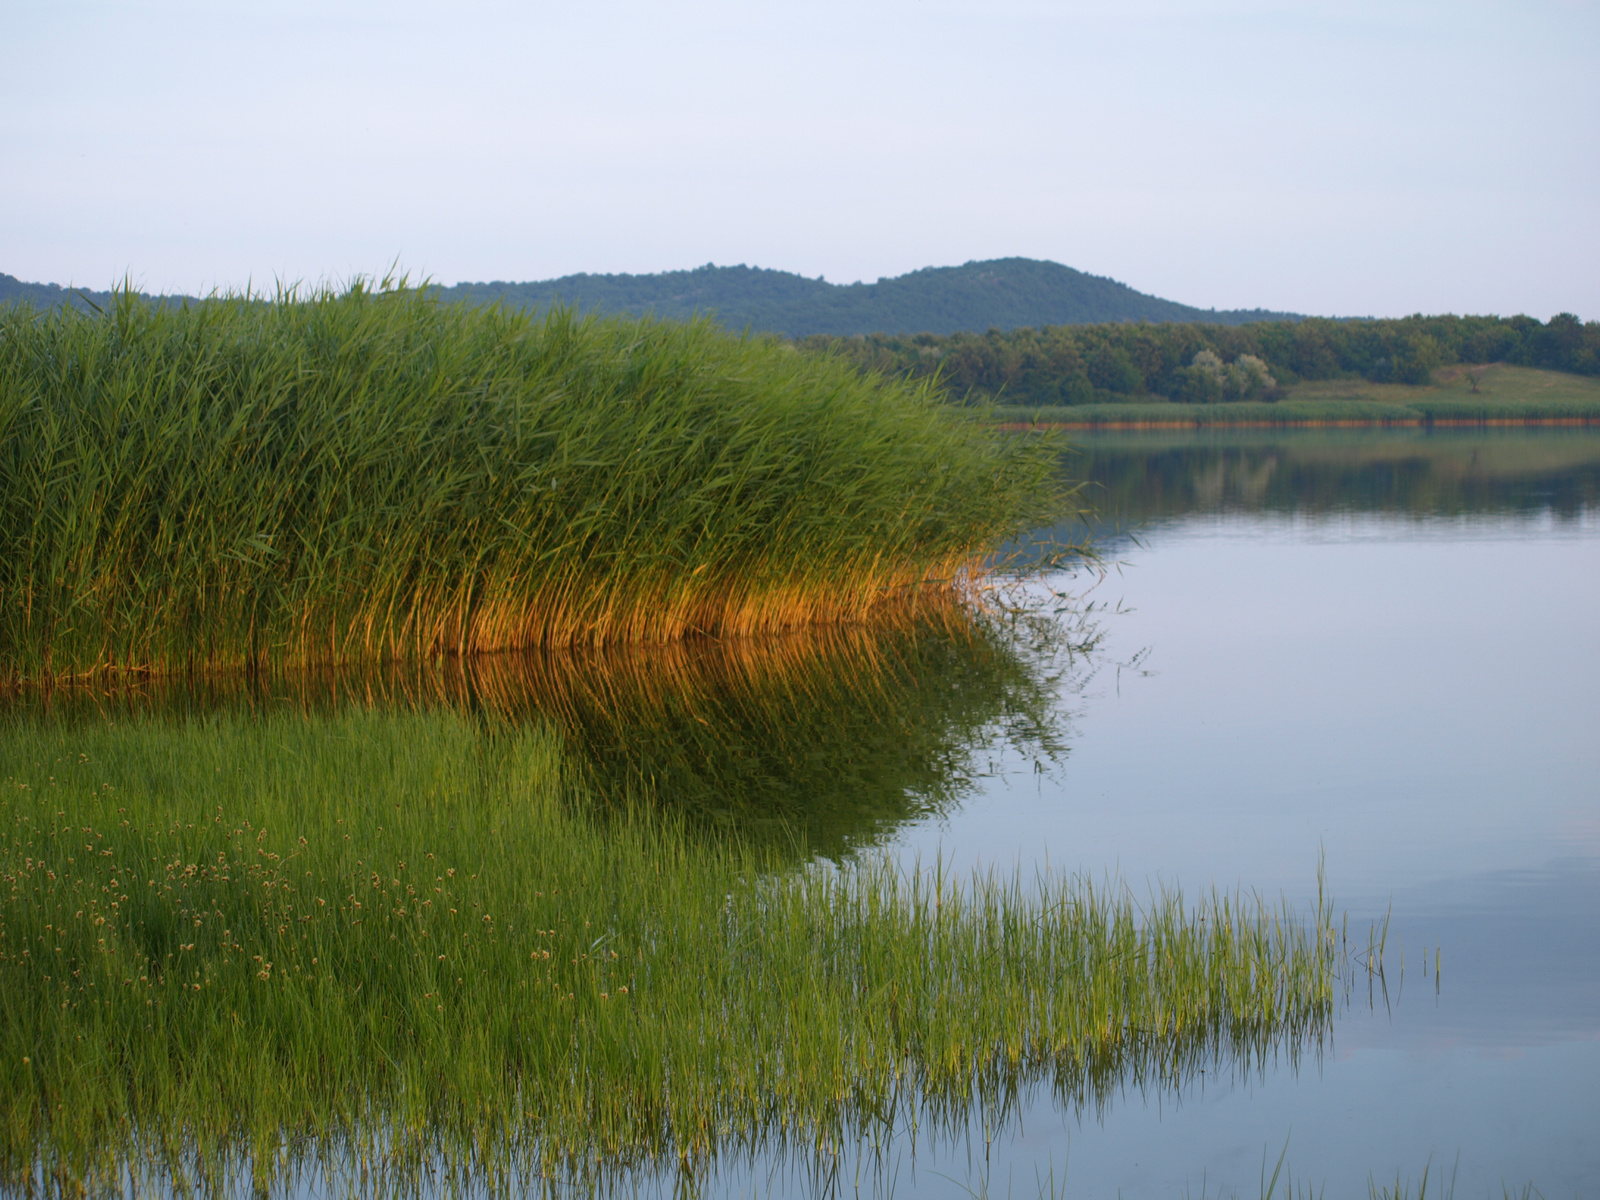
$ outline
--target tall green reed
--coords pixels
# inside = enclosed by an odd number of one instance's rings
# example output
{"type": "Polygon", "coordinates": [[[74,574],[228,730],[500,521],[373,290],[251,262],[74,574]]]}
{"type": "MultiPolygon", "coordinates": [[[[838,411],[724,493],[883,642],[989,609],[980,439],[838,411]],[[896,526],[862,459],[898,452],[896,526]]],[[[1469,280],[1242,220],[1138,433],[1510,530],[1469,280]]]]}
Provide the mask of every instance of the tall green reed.
{"type": "Polygon", "coordinates": [[[149,306],[125,294],[103,315],[0,308],[0,672],[15,678],[320,662],[755,632],[864,618],[886,604],[957,588],[976,557],[1060,503],[1045,444],[987,433],[920,384],[861,375],[843,361],[800,354],[772,339],[731,337],[709,324],[593,319],[444,306],[417,289],[375,290],[360,282],[343,293],[218,298],[179,308],[149,306]]]}
{"type": "Polygon", "coordinates": [[[441,1171],[481,1181],[580,1180],[668,1164],[693,1174],[720,1155],[773,1146],[809,1153],[912,1114],[933,1128],[1003,1111],[1034,1081],[1081,1105],[1129,1086],[1173,1086],[1200,1068],[1238,1070],[1320,1038],[1330,1016],[1339,969],[1330,914],[1294,915],[1241,897],[1158,895],[1141,904],[1117,885],[899,869],[873,857],[795,870],[764,850],[635,811],[595,822],[548,724],[488,727],[453,709],[386,713],[356,706],[312,717],[296,712],[79,723],[17,718],[0,731],[0,995],[0,1183],[18,1190],[43,1178],[109,1186],[128,1176],[212,1188],[283,1186],[300,1171],[369,1169],[362,1190],[418,1190],[441,1171]]]}

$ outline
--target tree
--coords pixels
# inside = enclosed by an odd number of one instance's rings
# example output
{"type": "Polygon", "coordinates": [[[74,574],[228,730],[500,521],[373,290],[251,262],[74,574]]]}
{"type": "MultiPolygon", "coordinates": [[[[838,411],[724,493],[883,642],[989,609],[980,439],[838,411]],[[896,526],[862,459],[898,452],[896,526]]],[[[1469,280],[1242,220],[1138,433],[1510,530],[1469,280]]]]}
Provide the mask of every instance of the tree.
{"type": "Polygon", "coordinates": [[[1130,394],[1142,390],[1144,383],[1143,375],[1134,365],[1126,351],[1121,348],[1103,344],[1090,359],[1088,374],[1092,383],[1097,387],[1117,393],[1130,394]]]}

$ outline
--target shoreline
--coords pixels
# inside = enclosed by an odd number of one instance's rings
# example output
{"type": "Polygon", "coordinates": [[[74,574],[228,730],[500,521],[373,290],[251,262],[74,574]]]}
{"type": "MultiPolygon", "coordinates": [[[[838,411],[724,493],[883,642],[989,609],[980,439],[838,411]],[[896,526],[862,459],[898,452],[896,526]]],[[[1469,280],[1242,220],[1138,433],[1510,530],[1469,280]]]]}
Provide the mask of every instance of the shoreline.
{"type": "Polygon", "coordinates": [[[1564,417],[1500,417],[1466,418],[1393,417],[1341,419],[1309,418],[1218,420],[1199,419],[1140,421],[1122,419],[1070,421],[1000,421],[994,427],[1006,432],[1090,430],[1141,431],[1171,431],[1208,429],[1361,428],[1476,428],[1499,427],[1581,427],[1600,426],[1600,413],[1592,416],[1564,417]]]}

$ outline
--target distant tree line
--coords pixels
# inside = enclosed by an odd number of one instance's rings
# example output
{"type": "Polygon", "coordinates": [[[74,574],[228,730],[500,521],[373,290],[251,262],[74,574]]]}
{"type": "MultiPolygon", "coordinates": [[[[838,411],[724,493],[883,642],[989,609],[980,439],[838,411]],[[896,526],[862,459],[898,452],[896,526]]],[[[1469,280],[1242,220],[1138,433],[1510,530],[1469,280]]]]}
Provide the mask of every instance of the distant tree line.
{"type": "Polygon", "coordinates": [[[1600,323],[1561,313],[1546,323],[1527,316],[1501,317],[1414,316],[1400,319],[1271,321],[1241,325],[1128,323],[1021,328],[1005,332],[801,338],[801,349],[839,353],[865,369],[921,377],[937,372],[954,397],[1027,405],[1081,404],[1155,394],[1184,404],[1280,398],[1285,389],[1303,380],[1353,379],[1410,384],[1428,383],[1432,369],[1446,364],[1498,362],[1591,375],[1600,374],[1600,323]]]}

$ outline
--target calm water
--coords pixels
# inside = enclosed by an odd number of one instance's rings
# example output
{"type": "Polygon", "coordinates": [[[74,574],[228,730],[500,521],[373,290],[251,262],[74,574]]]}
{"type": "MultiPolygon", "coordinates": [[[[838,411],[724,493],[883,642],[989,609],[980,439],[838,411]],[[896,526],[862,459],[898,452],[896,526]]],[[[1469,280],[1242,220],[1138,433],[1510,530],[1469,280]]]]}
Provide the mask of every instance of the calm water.
{"type": "MultiPolygon", "coordinates": [[[[1334,432],[1082,437],[1066,469],[1089,481],[1105,570],[1060,574],[1033,588],[1034,612],[1063,611],[1039,637],[841,634],[754,646],[698,644],[656,654],[516,662],[304,682],[288,700],[312,708],[344,702],[465,705],[557,725],[572,756],[606,795],[647,786],[691,821],[835,857],[878,846],[906,860],[1115,875],[1136,887],[1241,888],[1310,904],[1320,870],[1357,936],[1388,916],[1385,981],[1356,987],[1323,1041],[1254,1071],[1219,1061],[1176,1086],[1121,1087],[1084,1104],[1024,1090],[1010,1119],[951,1143],[901,1130],[828,1163],[724,1162],[703,1194],[1040,1195],[1087,1197],[1253,1196],[1285,1147],[1289,1178],[1334,1196],[1366,1195],[1368,1177],[1419,1179],[1425,1163],[1456,1173],[1458,1198],[1534,1183],[1546,1197],[1600,1197],[1600,530],[1600,432],[1445,434],[1334,432]]],[[[125,703],[199,707],[282,702],[236,679],[181,696],[73,702],[60,719],[92,722],[125,703]]],[[[671,1193],[676,1181],[658,1177],[639,1190],[671,1193]]]]}
{"type": "MultiPolygon", "coordinates": [[[[989,1148],[990,1192],[1036,1195],[1035,1172],[1065,1163],[1069,1195],[1257,1194],[1264,1151],[1269,1171],[1286,1143],[1293,1177],[1339,1195],[1364,1194],[1369,1173],[1418,1177],[1426,1160],[1459,1170],[1457,1196],[1482,1195],[1531,1181],[1548,1196],[1600,1196],[1600,485],[1600,435],[1580,434],[1329,434],[1084,437],[1076,468],[1096,483],[1111,561],[1103,578],[1079,572],[1054,585],[1106,607],[1091,673],[1060,697],[1072,730],[1065,759],[1044,773],[1002,743],[992,750],[994,773],[954,810],[903,826],[894,842],[903,855],[1120,873],[1124,878],[1308,895],[1321,856],[1329,886],[1355,923],[1390,916],[1389,939],[1405,950],[1404,984],[1391,975],[1387,996],[1359,997],[1339,1016],[1320,1064],[1196,1086],[1184,1096],[1128,1096],[1096,1116],[1038,1102],[989,1148]],[[1438,947],[1443,973],[1422,973],[1438,947]]],[[[967,1194],[934,1174],[918,1171],[915,1194],[967,1194]]]]}

